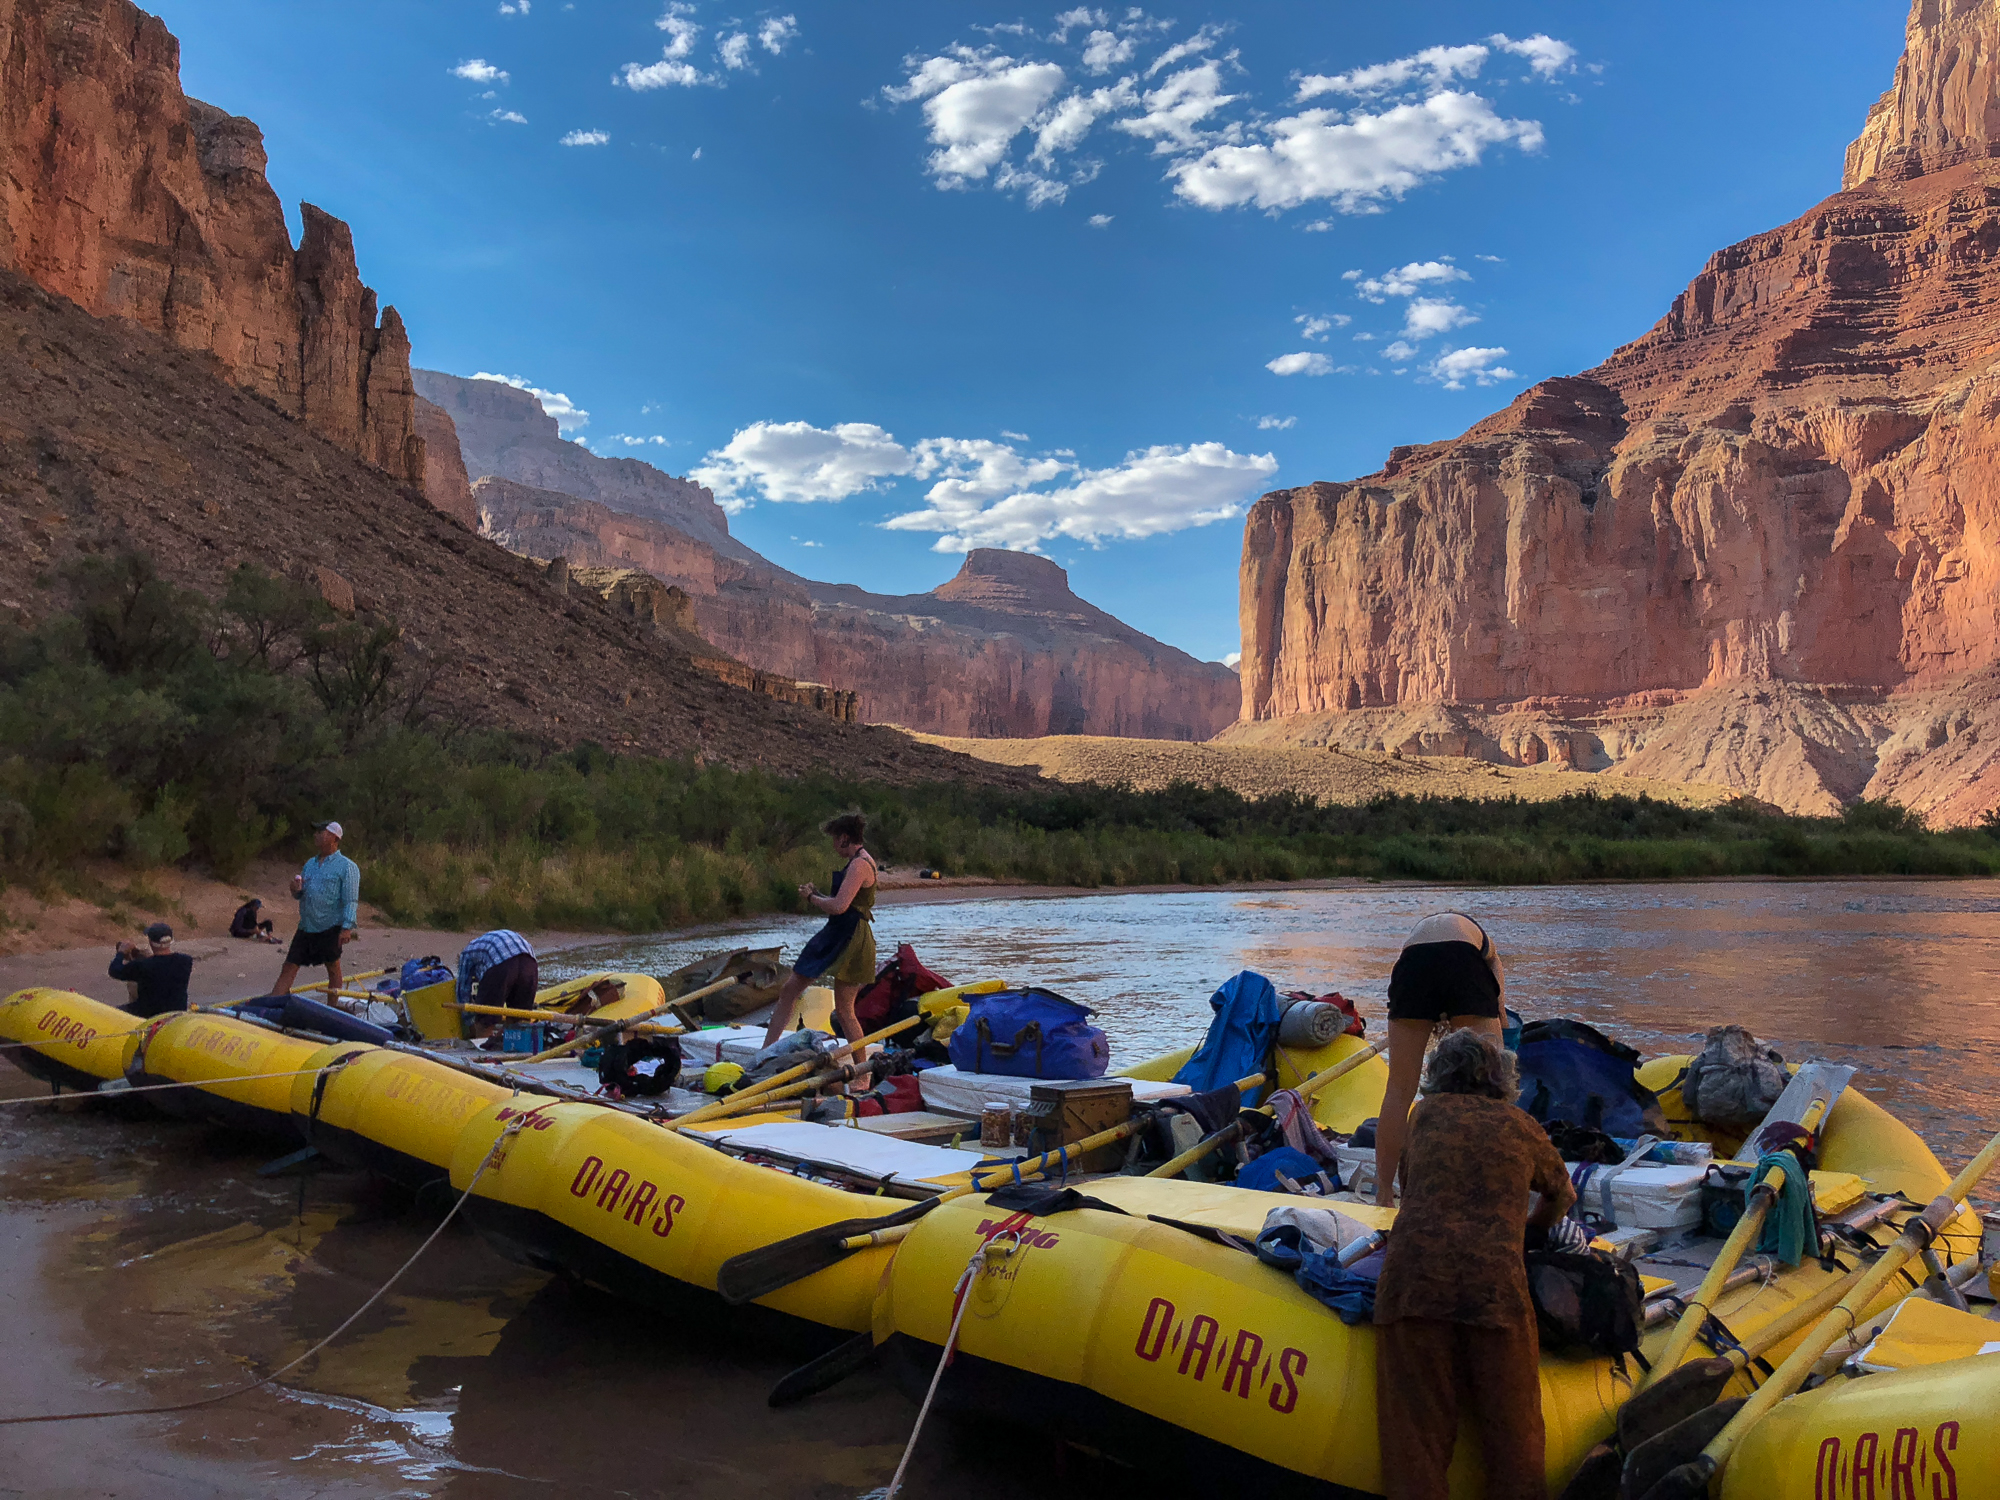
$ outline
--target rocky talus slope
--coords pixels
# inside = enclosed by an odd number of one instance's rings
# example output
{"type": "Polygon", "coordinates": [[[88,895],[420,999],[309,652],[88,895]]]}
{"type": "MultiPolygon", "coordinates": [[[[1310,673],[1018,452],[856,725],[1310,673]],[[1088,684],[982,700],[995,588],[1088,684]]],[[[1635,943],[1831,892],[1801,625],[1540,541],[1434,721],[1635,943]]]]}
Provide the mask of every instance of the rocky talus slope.
{"type": "Polygon", "coordinates": [[[183,349],[207,351],[230,381],[262,396],[336,446],[406,481],[424,482],[426,457],[417,431],[407,335],[394,307],[378,312],[375,293],[360,282],[349,227],[310,204],[302,206],[303,236],[294,249],[279,199],[268,183],[262,134],[253,122],[184,95],[179,80],[179,45],[160,19],[123,0],[0,0],[0,264],[96,315],[124,318],[183,349]]]}
{"type": "Polygon", "coordinates": [[[690,594],[699,631],[725,657],[804,691],[818,684],[856,703],[861,719],[943,734],[1002,738],[1072,732],[1201,741],[1235,720],[1239,690],[1235,673],[1156,641],[1074,595],[1063,569],[1041,557],[989,551],[971,553],[957,578],[925,594],[891,595],[807,580],[772,564],[728,534],[727,518],[706,489],[635,460],[600,458],[564,438],[533,395],[503,383],[417,370],[417,389],[455,422],[484,532],[522,555],[594,567],[643,569],[690,594]]]}
{"type": "Polygon", "coordinates": [[[2000,0],[1917,0],[1898,77],[1849,153],[1846,189],[1788,225],[1718,252],[1656,327],[1583,376],[1546,381],[1454,441],[1394,450],[1376,475],[1273,492],[1247,518],[1241,577],[1243,719],[1232,741],[1380,747],[1722,783],[1797,810],[1826,811],[1858,796],[1895,798],[1944,822],[1970,821],[2000,799],[2000,316],[2000,170],[1987,122],[2000,120],[2000,0]]]}
{"type": "Polygon", "coordinates": [[[799,774],[824,770],[882,780],[1031,780],[1023,774],[916,743],[895,731],[831,722],[825,712],[743,691],[698,668],[668,619],[578,581],[558,580],[432,507],[415,485],[394,478],[220,376],[210,353],[183,349],[120,318],[95,318],[19,276],[0,270],[0,521],[16,544],[0,550],[0,612],[26,623],[65,607],[62,566],[82,554],[141,549],[175,582],[217,596],[230,570],[244,562],[311,581],[338,610],[397,620],[415,671],[436,673],[435,695],[449,718],[514,731],[556,747],[591,741],[614,748],[799,774]]]}

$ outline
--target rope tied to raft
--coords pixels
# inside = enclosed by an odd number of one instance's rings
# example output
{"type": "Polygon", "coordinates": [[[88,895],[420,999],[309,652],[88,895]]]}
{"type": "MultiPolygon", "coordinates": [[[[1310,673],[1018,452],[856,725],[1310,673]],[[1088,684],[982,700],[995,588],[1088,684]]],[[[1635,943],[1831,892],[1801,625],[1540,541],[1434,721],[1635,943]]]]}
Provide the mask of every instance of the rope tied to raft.
{"type": "Polygon", "coordinates": [[[1023,1238],[1023,1229],[1017,1227],[997,1231],[987,1237],[974,1252],[954,1287],[954,1313],[947,1338],[908,1442],[887,1489],[872,1493],[869,1500],[895,1500],[931,1408],[944,1371],[951,1362],[965,1312],[971,1301],[971,1285],[984,1265],[1019,1251],[1023,1238]],[[1003,1252],[996,1248],[999,1240],[1011,1237],[1012,1245],[1003,1252]]]}
{"type": "MultiPolygon", "coordinates": [[[[350,1059],[343,1058],[321,1067],[298,1069],[269,1073],[134,1086],[125,1086],[75,1092],[73,1098],[119,1098],[156,1091],[200,1089],[334,1072],[345,1066],[350,1059]]],[[[0,1106],[34,1104],[47,1105],[49,1100],[38,1095],[0,1101],[0,1106]]]]}
{"type": "Polygon", "coordinates": [[[528,1114],[508,1123],[470,1179],[465,1189],[426,1239],[390,1277],[338,1327],[295,1359],[259,1378],[232,1390],[196,1400],[141,1408],[23,1416],[0,1417],[0,1425],[13,1425],[176,1413],[202,1409],[239,1397],[272,1383],[321,1352],[368,1312],[405,1274],[449,1226],[488,1169],[501,1158],[508,1143],[529,1121],[528,1114]]]}

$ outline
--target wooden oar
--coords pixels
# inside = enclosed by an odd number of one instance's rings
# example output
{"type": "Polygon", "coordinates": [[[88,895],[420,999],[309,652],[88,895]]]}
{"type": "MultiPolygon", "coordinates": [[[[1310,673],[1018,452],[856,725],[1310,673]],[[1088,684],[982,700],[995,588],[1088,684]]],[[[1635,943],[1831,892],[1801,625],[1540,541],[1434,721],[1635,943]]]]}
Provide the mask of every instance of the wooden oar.
{"type": "MultiPolygon", "coordinates": [[[[1127,1121],[1062,1148],[1004,1166],[1005,1177],[996,1169],[975,1168],[970,1182],[886,1216],[836,1222],[732,1257],[718,1269],[717,1290],[732,1306],[758,1299],[837,1263],[856,1251],[901,1240],[916,1220],[943,1203],[1041,1175],[1049,1166],[1131,1137],[1146,1125],[1146,1117],[1136,1114],[1127,1121]],[[993,1170],[995,1174],[982,1180],[981,1170],[993,1170]]],[[[1258,1086],[1264,1079],[1262,1073],[1237,1081],[1239,1090],[1258,1086]]]]}
{"type": "MultiPolygon", "coordinates": [[[[1787,1182],[1789,1169],[1775,1163],[1752,1189],[1744,1211],[1696,1290],[1688,1299],[1665,1347],[1636,1386],[1642,1392],[1672,1372],[1680,1365],[1702,1329],[1730,1274],[1736,1269],[1744,1254],[1760,1235],[1766,1216],[1787,1182]]],[[[1799,1122],[1809,1134],[1816,1131],[1827,1102],[1818,1100],[1806,1111],[1808,1118],[1799,1122]]]]}
{"type": "Polygon", "coordinates": [[[1716,1434],[1708,1434],[1708,1413],[1699,1413],[1654,1441],[1668,1444],[1679,1431],[1689,1429],[1689,1447],[1698,1435],[1702,1440],[1698,1453],[1671,1469],[1645,1491],[1644,1500],[1695,1500],[1707,1494],[1712,1480],[1724,1468],[1747,1433],[1781,1401],[1799,1388],[1827,1348],[1859,1322],[1883,1285],[1938,1237],[1959,1214],[1961,1203],[2000,1161],[2000,1135],[1996,1135],[1923,1211],[1907,1220],[1899,1237],[1860,1277],[1855,1285],[1716,1434]]]}
{"type": "MultiPolygon", "coordinates": [[[[835,1071],[828,1065],[829,1060],[841,1058],[861,1048],[901,1033],[926,1019],[916,1015],[865,1036],[856,1042],[845,1044],[823,1057],[816,1054],[809,1060],[713,1103],[699,1108],[666,1123],[674,1129],[716,1118],[744,1112],[745,1108],[772,1092],[810,1074],[835,1071]]],[[[698,991],[686,998],[696,998],[708,992],[698,991]]]]}
{"type": "MultiPolygon", "coordinates": [[[[1184,1152],[1145,1174],[1150,1178],[1177,1178],[1191,1166],[1221,1147],[1241,1137],[1247,1126],[1240,1115],[1237,1120],[1208,1136],[1184,1152]]],[[[1310,1098],[1325,1087],[1385,1051],[1388,1045],[1385,1041],[1373,1045],[1306,1079],[1296,1086],[1295,1091],[1303,1098],[1310,1098]]],[[[1268,1101],[1254,1112],[1268,1116],[1274,1111],[1268,1101]]],[[[1258,1085],[1263,1082],[1263,1075],[1258,1075],[1258,1085]]]]}
{"type": "MultiPolygon", "coordinates": [[[[343,976],[343,984],[358,983],[364,980],[382,977],[392,972],[389,968],[343,976]]],[[[290,993],[303,994],[326,989],[330,980],[320,980],[308,984],[295,986],[290,993]]]]}

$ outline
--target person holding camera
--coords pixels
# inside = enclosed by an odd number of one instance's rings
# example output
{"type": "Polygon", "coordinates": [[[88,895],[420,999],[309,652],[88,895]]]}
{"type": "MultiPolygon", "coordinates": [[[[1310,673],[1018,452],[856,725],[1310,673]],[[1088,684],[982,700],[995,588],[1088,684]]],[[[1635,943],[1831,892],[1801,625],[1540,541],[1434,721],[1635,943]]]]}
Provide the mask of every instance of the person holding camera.
{"type": "Polygon", "coordinates": [[[164,922],[155,922],[145,929],[146,951],[134,939],[119,943],[108,970],[111,979],[123,981],[132,987],[131,999],[123,1009],[141,1019],[187,1009],[189,981],[194,960],[191,956],[174,952],[173,928],[164,922]]]}

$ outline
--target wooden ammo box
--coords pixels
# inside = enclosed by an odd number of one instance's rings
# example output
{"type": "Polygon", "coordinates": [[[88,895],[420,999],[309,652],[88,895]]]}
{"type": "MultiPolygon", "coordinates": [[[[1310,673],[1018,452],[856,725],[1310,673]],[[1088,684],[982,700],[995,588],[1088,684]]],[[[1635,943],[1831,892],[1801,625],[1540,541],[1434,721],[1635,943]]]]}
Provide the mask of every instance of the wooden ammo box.
{"type": "MultiPolygon", "coordinates": [[[[1028,1114],[1029,1149],[1037,1153],[1056,1149],[1122,1124],[1131,1117],[1133,1102],[1130,1081],[1101,1079],[1038,1083],[1033,1086],[1028,1114]]],[[[1127,1147],[1122,1140],[1070,1160],[1070,1169],[1092,1172],[1115,1172],[1124,1164],[1127,1147]]],[[[1045,1175],[1054,1179],[1060,1174],[1054,1167],[1045,1175]]]]}

